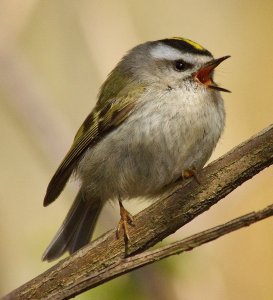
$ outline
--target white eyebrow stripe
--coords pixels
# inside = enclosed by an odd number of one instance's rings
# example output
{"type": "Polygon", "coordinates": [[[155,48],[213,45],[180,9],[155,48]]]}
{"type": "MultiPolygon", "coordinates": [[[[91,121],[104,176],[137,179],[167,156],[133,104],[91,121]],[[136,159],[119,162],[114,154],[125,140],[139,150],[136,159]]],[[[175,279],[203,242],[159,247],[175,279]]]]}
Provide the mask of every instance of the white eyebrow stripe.
{"type": "Polygon", "coordinates": [[[182,53],[178,50],[171,47],[167,45],[161,44],[159,44],[155,46],[150,50],[150,54],[151,54],[153,58],[157,59],[176,60],[181,59],[182,55],[182,53]]]}

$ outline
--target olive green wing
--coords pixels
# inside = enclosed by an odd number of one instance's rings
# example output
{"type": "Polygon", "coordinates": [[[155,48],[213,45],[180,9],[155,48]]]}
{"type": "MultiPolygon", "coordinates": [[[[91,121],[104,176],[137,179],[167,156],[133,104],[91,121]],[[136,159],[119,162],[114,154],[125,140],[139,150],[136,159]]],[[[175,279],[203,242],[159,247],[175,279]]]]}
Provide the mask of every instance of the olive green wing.
{"type": "Polygon", "coordinates": [[[89,148],[96,144],[102,138],[126,119],[132,112],[135,105],[135,101],[132,101],[132,97],[137,95],[128,94],[124,97],[121,97],[117,100],[115,99],[107,101],[99,102],[92,112],[88,116],[80,128],[75,137],[73,144],[59,167],[52,178],[48,186],[44,200],[44,206],[46,206],[53,202],[60,194],[64,188],[68,180],[87,148],[89,148]]]}

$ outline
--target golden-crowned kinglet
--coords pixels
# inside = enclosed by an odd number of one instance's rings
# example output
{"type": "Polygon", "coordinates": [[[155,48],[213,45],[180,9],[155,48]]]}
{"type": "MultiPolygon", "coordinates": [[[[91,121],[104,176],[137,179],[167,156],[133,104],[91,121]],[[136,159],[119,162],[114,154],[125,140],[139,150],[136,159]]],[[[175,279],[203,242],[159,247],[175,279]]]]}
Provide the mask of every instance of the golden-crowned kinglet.
{"type": "Polygon", "coordinates": [[[70,149],[48,185],[44,201],[44,206],[48,205],[60,195],[72,173],[76,174],[81,183],[81,187],[67,216],[62,225],[43,255],[43,260],[52,260],[58,258],[65,252],[73,253],[89,242],[99,214],[105,202],[109,200],[119,200],[121,215],[121,220],[118,226],[118,232],[122,228],[128,239],[127,223],[131,222],[132,218],[122,205],[123,200],[138,197],[150,198],[159,195],[164,187],[180,178],[182,174],[195,175],[204,165],[210,157],[223,130],[225,121],[225,111],[220,91],[228,91],[214,84],[213,73],[215,67],[230,56],[214,59],[210,52],[191,40],[176,37],[140,44],[127,53],[113,70],[101,88],[96,106],[86,119],[78,131],[70,149]]]}

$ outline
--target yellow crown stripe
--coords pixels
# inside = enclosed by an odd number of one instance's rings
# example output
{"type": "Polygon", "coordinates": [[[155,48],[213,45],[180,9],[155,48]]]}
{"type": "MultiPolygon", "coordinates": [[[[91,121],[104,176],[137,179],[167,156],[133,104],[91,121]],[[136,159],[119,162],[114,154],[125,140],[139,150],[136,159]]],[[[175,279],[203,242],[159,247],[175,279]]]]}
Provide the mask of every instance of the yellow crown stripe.
{"type": "Polygon", "coordinates": [[[170,39],[180,40],[185,42],[191,45],[195,48],[199,50],[207,50],[199,44],[189,39],[184,38],[180,37],[173,37],[170,39]]]}

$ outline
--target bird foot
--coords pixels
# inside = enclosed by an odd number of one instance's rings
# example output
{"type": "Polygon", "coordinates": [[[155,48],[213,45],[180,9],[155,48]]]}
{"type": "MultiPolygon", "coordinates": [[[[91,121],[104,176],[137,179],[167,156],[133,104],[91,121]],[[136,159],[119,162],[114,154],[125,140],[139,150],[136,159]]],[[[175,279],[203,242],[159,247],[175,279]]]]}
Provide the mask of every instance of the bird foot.
{"type": "Polygon", "coordinates": [[[121,229],[123,229],[124,233],[124,238],[128,241],[130,242],[128,224],[132,225],[133,221],[133,217],[132,216],[124,207],[121,201],[119,200],[120,211],[120,215],[121,217],[119,222],[117,226],[116,235],[119,240],[121,229]]]}
{"type": "Polygon", "coordinates": [[[195,167],[190,168],[192,169],[187,169],[182,171],[182,178],[183,180],[193,177],[198,184],[201,184],[201,182],[196,169],[195,167]]]}

